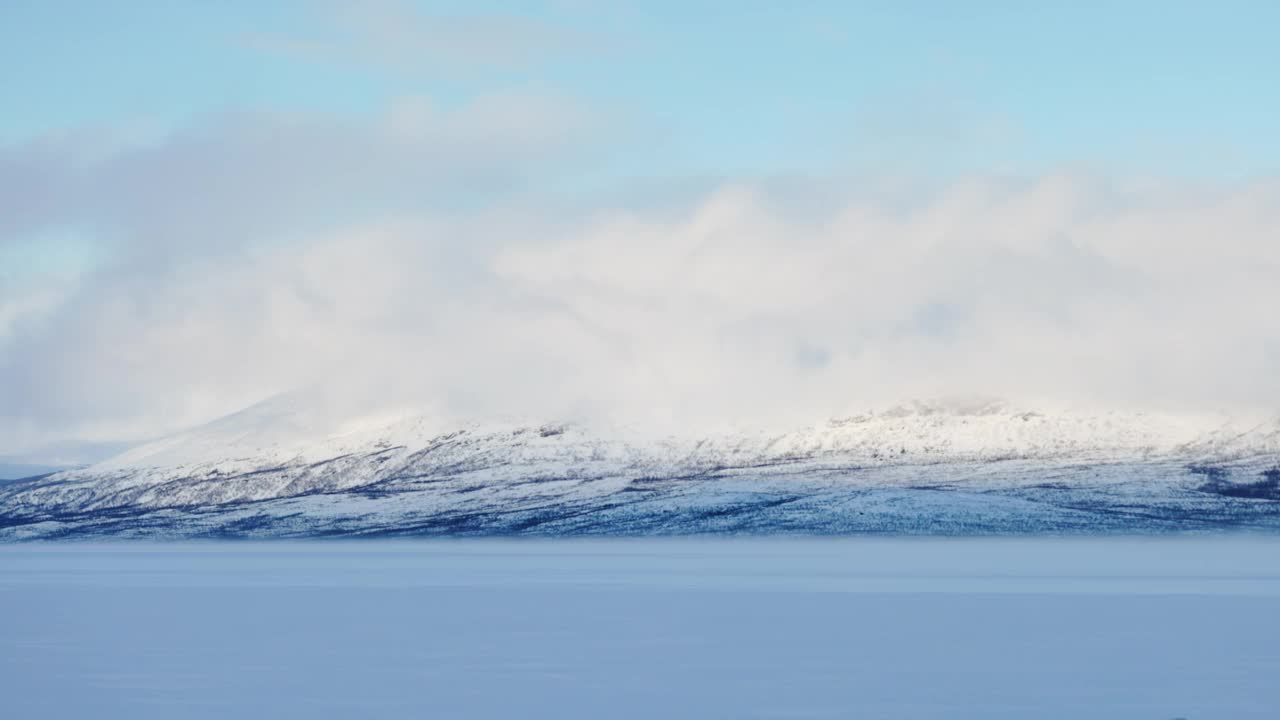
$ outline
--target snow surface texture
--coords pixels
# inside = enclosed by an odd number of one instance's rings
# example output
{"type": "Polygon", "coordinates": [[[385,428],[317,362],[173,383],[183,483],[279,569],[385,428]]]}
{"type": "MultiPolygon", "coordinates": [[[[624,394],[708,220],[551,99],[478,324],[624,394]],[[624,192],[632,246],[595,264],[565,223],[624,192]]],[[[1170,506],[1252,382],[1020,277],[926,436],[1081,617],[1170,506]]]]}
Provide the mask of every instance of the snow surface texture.
{"type": "Polygon", "coordinates": [[[462,541],[397,543],[141,543],[8,545],[0,552],[0,694],[6,719],[174,720],[241,718],[516,718],[619,719],[872,718],[878,720],[1175,720],[1273,720],[1280,705],[1280,622],[1280,543],[1276,538],[1155,539],[826,539],[462,541]]]}
{"type": "Polygon", "coordinates": [[[453,427],[429,417],[400,416],[333,422],[321,411],[286,396],[197,429],[138,447],[99,465],[0,486],[0,539],[112,536],[171,538],[486,535],[651,535],[731,533],[894,534],[1140,533],[1280,529],[1280,423],[1140,414],[1034,413],[995,403],[944,405],[921,403],[844,418],[790,432],[724,431],[700,437],[660,437],[622,428],[514,421],[453,427]]]}

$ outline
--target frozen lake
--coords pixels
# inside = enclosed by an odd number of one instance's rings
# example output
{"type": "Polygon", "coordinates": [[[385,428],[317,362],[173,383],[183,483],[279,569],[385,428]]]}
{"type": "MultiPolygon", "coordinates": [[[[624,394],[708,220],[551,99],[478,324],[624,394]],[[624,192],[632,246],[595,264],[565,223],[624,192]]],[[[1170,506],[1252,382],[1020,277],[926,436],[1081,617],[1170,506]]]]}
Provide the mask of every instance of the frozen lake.
{"type": "Polygon", "coordinates": [[[1265,538],[1157,540],[767,540],[477,541],[407,543],[0,545],[0,693],[6,718],[1111,718],[1115,719],[1280,718],[1280,540],[1265,538]]]}

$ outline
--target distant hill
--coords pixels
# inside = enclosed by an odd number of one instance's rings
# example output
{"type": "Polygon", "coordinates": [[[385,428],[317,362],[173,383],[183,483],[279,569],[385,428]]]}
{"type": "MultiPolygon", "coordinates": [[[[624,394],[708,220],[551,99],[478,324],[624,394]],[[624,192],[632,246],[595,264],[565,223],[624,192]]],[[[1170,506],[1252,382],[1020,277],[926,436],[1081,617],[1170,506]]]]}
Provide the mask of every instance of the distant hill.
{"type": "Polygon", "coordinates": [[[945,535],[1192,532],[1231,530],[1280,531],[1280,422],[1134,413],[1033,412],[996,403],[968,406],[916,403],[781,431],[731,430],[706,435],[651,436],[618,427],[523,421],[453,425],[418,416],[330,422],[298,399],[282,397],[190,431],[143,445],[93,466],[0,487],[0,539],[113,536],[178,538],[475,535],[928,534],[945,535]]]}

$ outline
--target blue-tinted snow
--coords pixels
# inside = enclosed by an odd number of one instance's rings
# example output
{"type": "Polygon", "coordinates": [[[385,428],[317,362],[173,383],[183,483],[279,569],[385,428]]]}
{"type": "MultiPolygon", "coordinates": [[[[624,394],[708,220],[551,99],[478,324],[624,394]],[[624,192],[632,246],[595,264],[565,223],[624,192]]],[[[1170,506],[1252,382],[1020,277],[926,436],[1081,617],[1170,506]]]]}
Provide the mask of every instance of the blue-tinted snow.
{"type": "Polygon", "coordinates": [[[796,540],[468,541],[394,544],[29,545],[0,547],[0,694],[6,718],[656,718],[1275,718],[1280,705],[1280,541],[1266,537],[1169,540],[796,540]]]}

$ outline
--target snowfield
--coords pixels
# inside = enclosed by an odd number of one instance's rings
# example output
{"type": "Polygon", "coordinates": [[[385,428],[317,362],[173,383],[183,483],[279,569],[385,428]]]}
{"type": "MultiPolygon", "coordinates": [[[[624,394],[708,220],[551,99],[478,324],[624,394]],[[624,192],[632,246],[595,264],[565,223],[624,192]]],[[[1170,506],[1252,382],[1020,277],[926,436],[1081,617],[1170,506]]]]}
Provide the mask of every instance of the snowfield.
{"type": "Polygon", "coordinates": [[[0,546],[0,686],[5,718],[171,720],[243,718],[636,718],[875,718],[879,720],[1134,720],[1273,720],[1280,705],[1280,543],[1276,538],[1131,539],[666,539],[509,541],[27,544],[0,546]]]}
{"type": "Polygon", "coordinates": [[[290,396],[133,450],[96,466],[0,485],[0,539],[72,537],[239,538],[330,536],[771,534],[900,534],[1139,533],[1280,529],[1280,421],[1134,414],[1035,413],[986,402],[960,406],[919,403],[784,432],[725,431],[697,437],[662,436],[621,428],[513,421],[452,427],[427,417],[385,417],[335,423],[290,396]]]}

